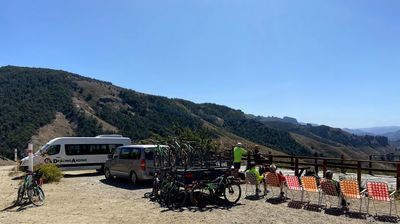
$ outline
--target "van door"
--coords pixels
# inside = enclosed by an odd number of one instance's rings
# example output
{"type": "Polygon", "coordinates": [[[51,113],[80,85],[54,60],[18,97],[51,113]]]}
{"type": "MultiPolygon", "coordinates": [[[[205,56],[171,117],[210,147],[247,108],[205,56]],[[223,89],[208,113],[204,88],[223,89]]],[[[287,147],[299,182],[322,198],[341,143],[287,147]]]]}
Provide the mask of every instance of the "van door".
{"type": "Polygon", "coordinates": [[[118,171],[122,177],[127,178],[129,178],[130,173],[131,161],[131,153],[132,149],[130,148],[121,148],[120,151],[118,163],[116,166],[118,171]]]}
{"type": "Polygon", "coordinates": [[[131,173],[133,170],[139,179],[140,177],[140,173],[138,173],[140,164],[139,160],[141,155],[141,149],[139,148],[126,148],[126,150],[125,151],[121,151],[120,158],[120,162],[122,167],[121,170],[125,177],[130,178],[131,173]]]}
{"type": "Polygon", "coordinates": [[[140,165],[140,161],[142,154],[142,148],[132,148],[131,155],[131,159],[130,166],[129,171],[128,169],[129,175],[133,170],[137,176],[137,177],[140,181],[142,179],[142,175],[140,165]]]}
{"type": "Polygon", "coordinates": [[[153,176],[155,172],[155,148],[146,148],[148,149],[144,149],[144,157],[146,166],[145,168],[145,172],[147,176],[153,176]]]}
{"type": "Polygon", "coordinates": [[[120,151],[120,149],[115,149],[112,155],[110,160],[107,161],[107,166],[109,169],[112,175],[117,176],[119,176],[119,174],[117,170],[117,166],[116,168],[118,162],[120,151]]]}

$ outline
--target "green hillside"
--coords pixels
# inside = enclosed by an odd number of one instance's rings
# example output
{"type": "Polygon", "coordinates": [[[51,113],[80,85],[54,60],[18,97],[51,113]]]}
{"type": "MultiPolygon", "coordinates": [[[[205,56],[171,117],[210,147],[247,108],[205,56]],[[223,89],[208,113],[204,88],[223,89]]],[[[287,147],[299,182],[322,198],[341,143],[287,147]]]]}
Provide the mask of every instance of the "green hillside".
{"type": "MultiPolygon", "coordinates": [[[[390,150],[387,145],[387,139],[347,136],[338,130],[324,126],[316,127],[303,127],[292,123],[272,122],[264,122],[246,114],[239,110],[235,110],[225,106],[207,103],[203,104],[196,104],[189,101],[145,94],[115,86],[110,83],[96,80],[58,70],[8,66],[0,68],[0,145],[0,154],[10,157],[13,148],[23,149],[32,138],[46,138],[40,128],[49,126],[55,131],[60,124],[56,119],[56,114],[62,114],[66,121],[61,122],[73,131],[75,136],[93,136],[105,133],[119,133],[130,138],[136,142],[140,140],[157,137],[174,136],[177,130],[187,129],[197,133],[204,133],[219,142],[226,141],[230,144],[238,140],[245,141],[251,144],[259,144],[274,150],[289,154],[304,155],[310,155],[314,153],[327,150],[324,146],[318,147],[303,139],[311,139],[329,145],[339,145],[353,151],[365,146],[378,149],[390,150]]],[[[53,132],[50,136],[57,136],[57,131],[53,132]]],[[[334,154],[338,152],[329,152],[334,154]]]]}
{"type": "Polygon", "coordinates": [[[359,158],[366,155],[373,154],[383,154],[392,152],[393,150],[389,143],[387,138],[382,136],[358,136],[344,131],[338,128],[334,128],[323,125],[318,126],[308,125],[303,125],[284,122],[266,121],[262,121],[266,126],[291,133],[295,137],[296,141],[313,149],[328,156],[338,157],[342,154],[346,155],[351,158],[359,158]]]}

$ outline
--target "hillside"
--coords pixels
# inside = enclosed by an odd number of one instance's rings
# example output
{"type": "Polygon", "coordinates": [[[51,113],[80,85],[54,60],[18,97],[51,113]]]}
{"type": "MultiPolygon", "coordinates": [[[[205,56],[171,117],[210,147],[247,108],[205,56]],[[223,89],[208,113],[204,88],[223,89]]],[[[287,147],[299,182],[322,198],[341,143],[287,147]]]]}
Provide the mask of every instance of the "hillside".
{"type": "Polygon", "coordinates": [[[13,165],[15,164],[15,162],[7,158],[0,156],[0,166],[13,165]]]}
{"type": "Polygon", "coordinates": [[[130,138],[136,142],[145,139],[161,136],[174,136],[178,130],[187,129],[210,136],[227,148],[237,141],[242,141],[250,147],[256,144],[262,145],[264,150],[289,154],[304,155],[311,155],[315,152],[330,155],[337,155],[343,152],[352,157],[360,157],[365,156],[370,152],[382,153],[392,150],[388,145],[386,138],[370,137],[358,137],[336,129],[325,126],[307,126],[296,124],[294,119],[290,118],[282,119],[287,122],[262,121],[239,110],[235,110],[225,106],[207,103],[203,104],[196,104],[189,101],[145,94],[115,86],[110,83],[87,78],[79,75],[57,70],[8,66],[0,68],[0,140],[0,154],[10,157],[13,148],[24,149],[29,141],[33,141],[37,147],[52,138],[59,136],[91,136],[107,133],[119,133],[130,138]]]}
{"type": "Polygon", "coordinates": [[[395,146],[396,148],[397,146],[397,151],[400,151],[400,140],[392,142],[391,141],[391,145],[395,146]]]}
{"type": "Polygon", "coordinates": [[[348,158],[362,158],[370,154],[384,154],[393,152],[393,148],[389,143],[387,138],[382,136],[359,136],[343,131],[343,130],[322,125],[318,126],[295,124],[286,122],[266,121],[262,121],[266,126],[291,133],[294,139],[301,144],[307,146],[311,149],[323,155],[336,157],[343,154],[348,158]]]}

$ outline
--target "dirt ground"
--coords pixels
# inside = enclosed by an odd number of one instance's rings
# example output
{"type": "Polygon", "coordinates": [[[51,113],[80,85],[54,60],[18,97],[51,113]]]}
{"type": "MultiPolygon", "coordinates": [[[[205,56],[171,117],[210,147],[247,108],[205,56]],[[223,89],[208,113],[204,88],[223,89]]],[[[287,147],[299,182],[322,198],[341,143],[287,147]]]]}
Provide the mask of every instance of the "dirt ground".
{"type": "Polygon", "coordinates": [[[15,163],[15,162],[5,158],[1,156],[0,157],[0,166],[14,165],[15,163]]]}
{"type": "MultiPolygon", "coordinates": [[[[94,172],[80,171],[69,172],[61,182],[56,184],[47,184],[43,186],[46,196],[46,203],[40,207],[29,205],[21,207],[10,207],[15,199],[19,181],[7,176],[12,167],[3,165],[0,169],[0,224],[31,223],[297,223],[310,223],[314,224],[321,223],[364,223],[375,222],[372,217],[361,219],[355,216],[348,217],[340,213],[330,211],[328,215],[324,211],[320,212],[291,208],[288,203],[272,204],[270,200],[263,199],[255,200],[241,199],[239,205],[230,208],[216,207],[208,208],[201,212],[196,208],[173,211],[164,208],[144,197],[145,193],[150,191],[150,185],[142,184],[133,187],[129,182],[119,180],[111,181],[106,181],[103,176],[94,172]]],[[[358,203],[354,202],[350,208],[356,211],[358,203]]],[[[388,212],[389,204],[379,206],[388,212]]]]}

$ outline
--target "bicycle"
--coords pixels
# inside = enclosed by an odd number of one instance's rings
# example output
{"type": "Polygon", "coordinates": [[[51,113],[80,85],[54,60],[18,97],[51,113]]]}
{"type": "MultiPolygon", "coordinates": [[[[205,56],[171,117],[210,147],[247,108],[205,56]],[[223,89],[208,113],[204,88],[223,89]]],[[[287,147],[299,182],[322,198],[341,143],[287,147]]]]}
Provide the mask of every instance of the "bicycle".
{"type": "Polygon", "coordinates": [[[193,187],[190,194],[190,199],[193,205],[195,205],[201,208],[205,206],[210,203],[211,199],[220,198],[218,197],[223,196],[226,202],[231,205],[236,204],[240,200],[241,196],[241,188],[239,184],[235,182],[234,176],[228,176],[224,174],[214,180],[209,182],[205,181],[196,183],[193,187]]]}
{"type": "Polygon", "coordinates": [[[21,186],[19,187],[17,195],[17,199],[16,203],[17,205],[21,205],[24,198],[28,198],[30,202],[36,206],[40,206],[44,204],[45,196],[44,192],[39,184],[40,176],[40,174],[35,172],[30,174],[25,175],[24,180],[21,186]]]}
{"type": "Polygon", "coordinates": [[[176,174],[176,170],[175,172],[169,171],[167,175],[163,180],[160,185],[158,192],[159,192],[159,197],[161,202],[168,207],[179,208],[185,205],[188,195],[187,188],[184,184],[177,180],[176,174]]]}

